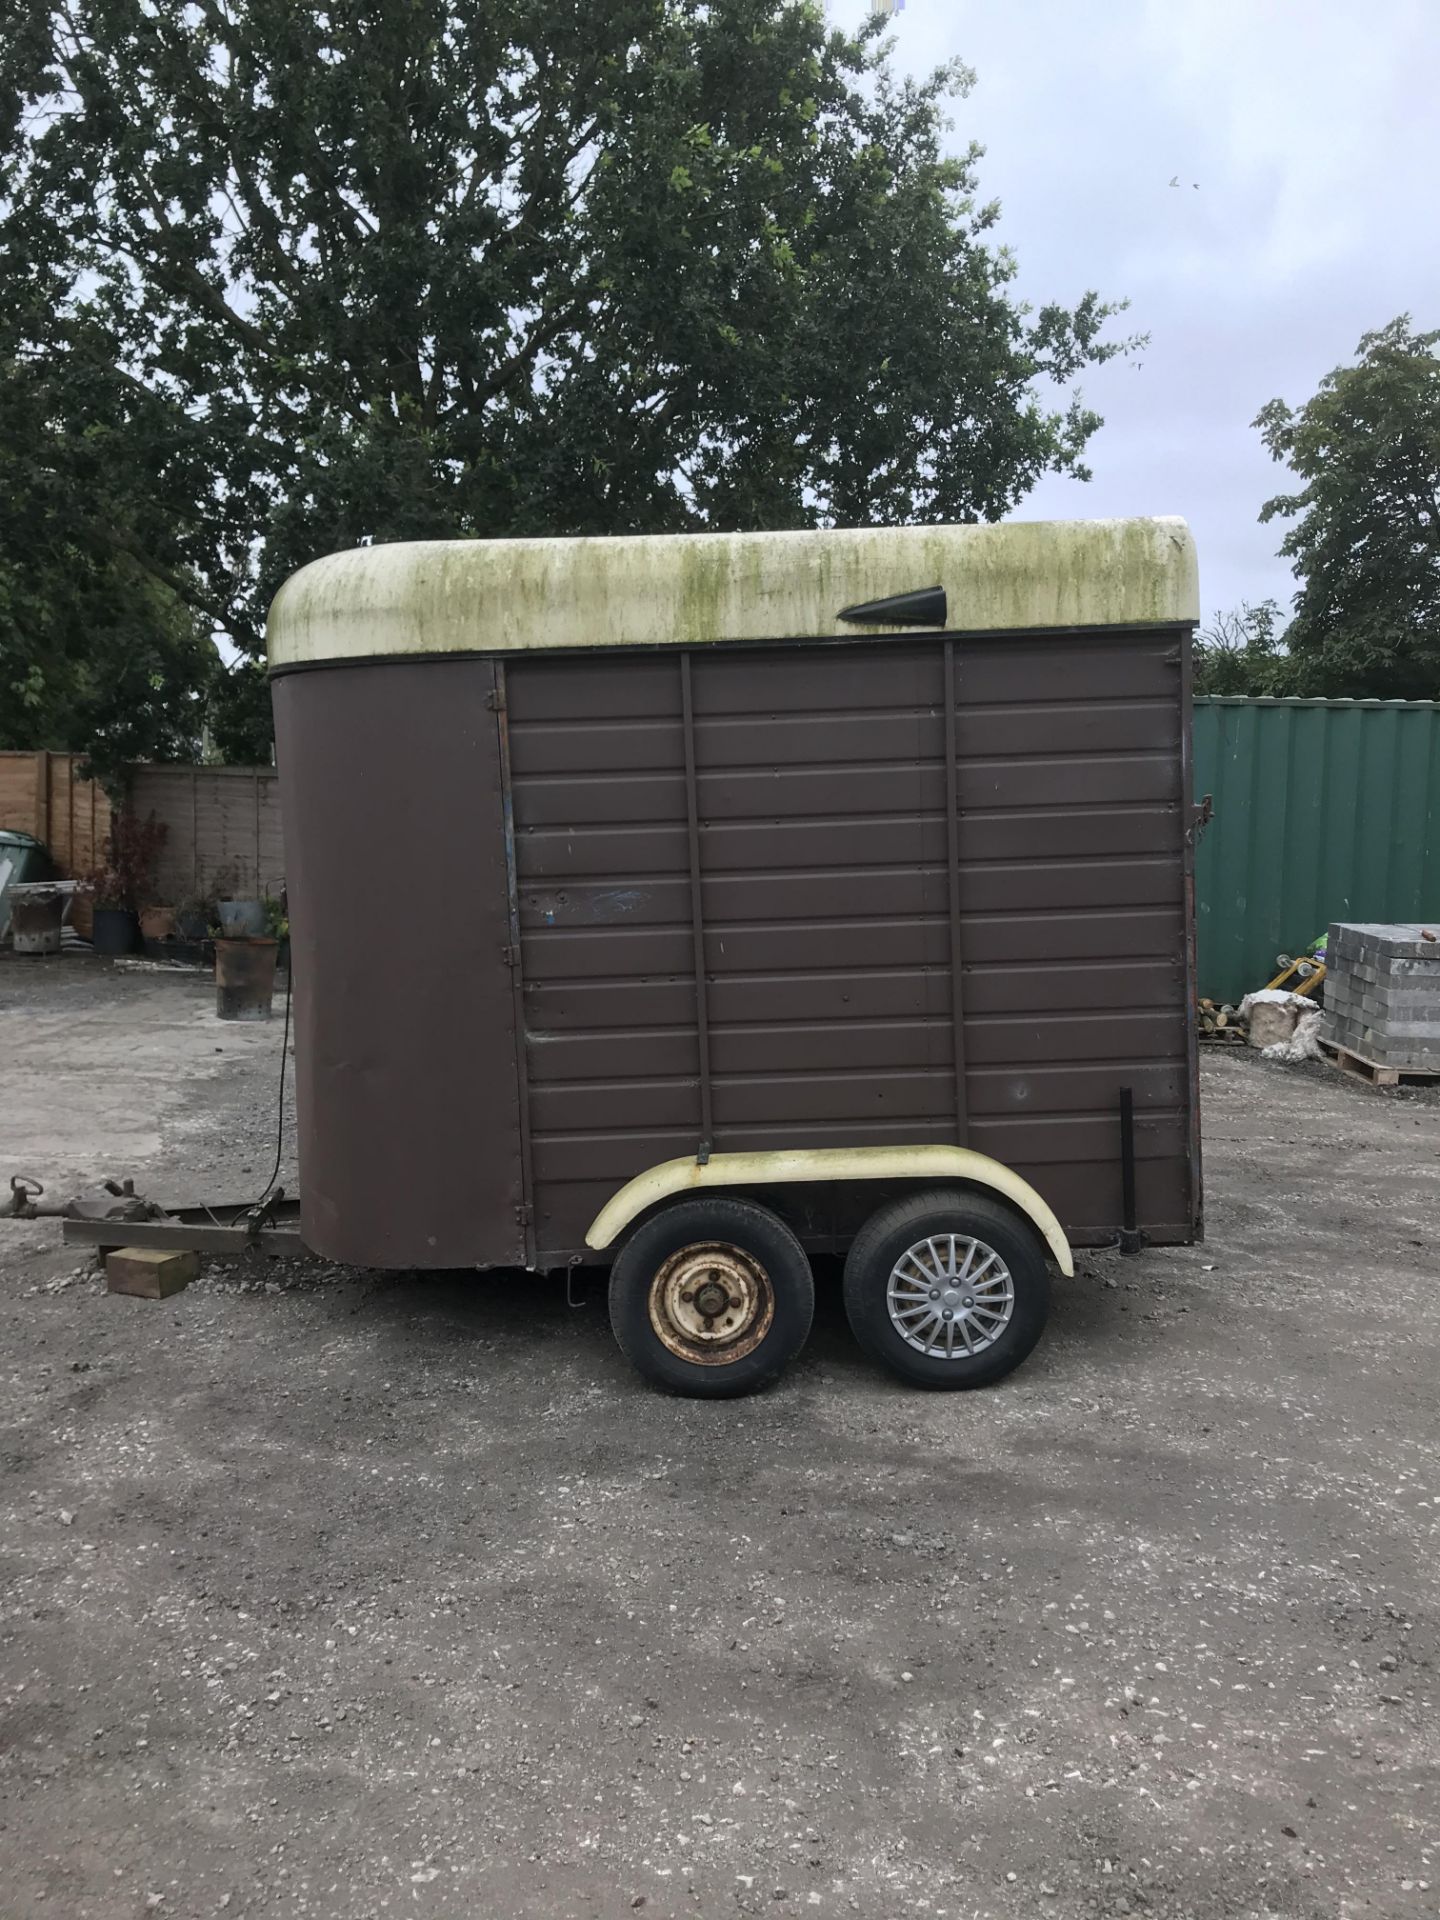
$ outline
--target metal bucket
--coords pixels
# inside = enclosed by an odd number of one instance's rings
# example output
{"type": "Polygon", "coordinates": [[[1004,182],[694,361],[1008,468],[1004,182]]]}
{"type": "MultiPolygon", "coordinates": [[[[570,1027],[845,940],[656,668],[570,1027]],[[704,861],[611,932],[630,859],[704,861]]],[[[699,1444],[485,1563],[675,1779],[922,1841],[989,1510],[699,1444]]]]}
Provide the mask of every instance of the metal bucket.
{"type": "Polygon", "coordinates": [[[217,901],[217,913],[223,934],[228,939],[257,938],[264,937],[266,932],[266,918],[264,903],[258,899],[240,900],[217,901]]]}
{"type": "Polygon", "coordinates": [[[65,900],[64,890],[45,883],[11,885],[8,891],[14,952],[18,954],[53,954],[62,951],[62,924],[65,900]]]}
{"type": "Polygon", "coordinates": [[[222,939],[215,941],[215,964],[218,1017],[223,1020],[263,1020],[270,1018],[278,947],[275,939],[222,939]]]}

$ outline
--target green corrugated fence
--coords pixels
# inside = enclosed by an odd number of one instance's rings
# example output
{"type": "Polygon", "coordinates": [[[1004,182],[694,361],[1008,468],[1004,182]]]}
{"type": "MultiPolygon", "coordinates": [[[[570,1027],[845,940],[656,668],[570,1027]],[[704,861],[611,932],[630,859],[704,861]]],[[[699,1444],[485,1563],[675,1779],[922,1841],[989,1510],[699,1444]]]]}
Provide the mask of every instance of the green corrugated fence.
{"type": "Polygon", "coordinates": [[[1215,816],[1201,838],[1197,858],[1198,982],[1202,996],[1233,1001],[1272,978],[1276,954],[1305,948],[1335,920],[1440,920],[1440,703],[1198,697],[1194,717],[1194,794],[1212,794],[1215,816]]]}

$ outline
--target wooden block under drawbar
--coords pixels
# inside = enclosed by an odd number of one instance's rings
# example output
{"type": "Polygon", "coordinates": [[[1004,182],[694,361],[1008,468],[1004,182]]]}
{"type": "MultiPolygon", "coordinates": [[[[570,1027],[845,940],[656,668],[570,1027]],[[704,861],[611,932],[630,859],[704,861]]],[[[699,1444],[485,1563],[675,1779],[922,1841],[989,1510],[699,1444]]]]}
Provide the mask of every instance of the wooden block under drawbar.
{"type": "Polygon", "coordinates": [[[105,1264],[108,1290],[115,1293],[154,1299],[165,1298],[183,1289],[199,1275],[199,1257],[194,1251],[171,1251],[122,1247],[108,1255],[105,1264]]]}

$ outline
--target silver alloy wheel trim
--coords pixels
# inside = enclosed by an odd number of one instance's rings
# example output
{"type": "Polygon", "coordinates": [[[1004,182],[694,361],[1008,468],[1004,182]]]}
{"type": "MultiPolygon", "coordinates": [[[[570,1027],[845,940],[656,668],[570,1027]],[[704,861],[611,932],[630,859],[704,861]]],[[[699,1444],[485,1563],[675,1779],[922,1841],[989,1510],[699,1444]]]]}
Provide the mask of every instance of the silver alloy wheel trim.
{"type": "Polygon", "coordinates": [[[961,1360],[972,1358],[992,1346],[1009,1325],[1014,1313],[1015,1289],[1012,1276],[998,1252],[979,1239],[963,1234],[939,1233],[912,1244],[894,1263],[887,1283],[886,1304],[892,1326],[909,1347],[930,1358],[961,1360]]]}

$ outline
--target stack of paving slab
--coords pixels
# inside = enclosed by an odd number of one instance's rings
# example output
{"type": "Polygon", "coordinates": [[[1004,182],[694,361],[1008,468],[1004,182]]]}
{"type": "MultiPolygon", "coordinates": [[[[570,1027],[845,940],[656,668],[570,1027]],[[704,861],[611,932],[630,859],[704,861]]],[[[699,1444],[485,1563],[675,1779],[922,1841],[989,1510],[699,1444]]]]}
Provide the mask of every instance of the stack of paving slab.
{"type": "Polygon", "coordinates": [[[1440,1073],[1440,937],[1440,924],[1335,923],[1329,929],[1326,956],[1324,1038],[1337,1047],[1375,1066],[1408,1073],[1440,1073]]]}

